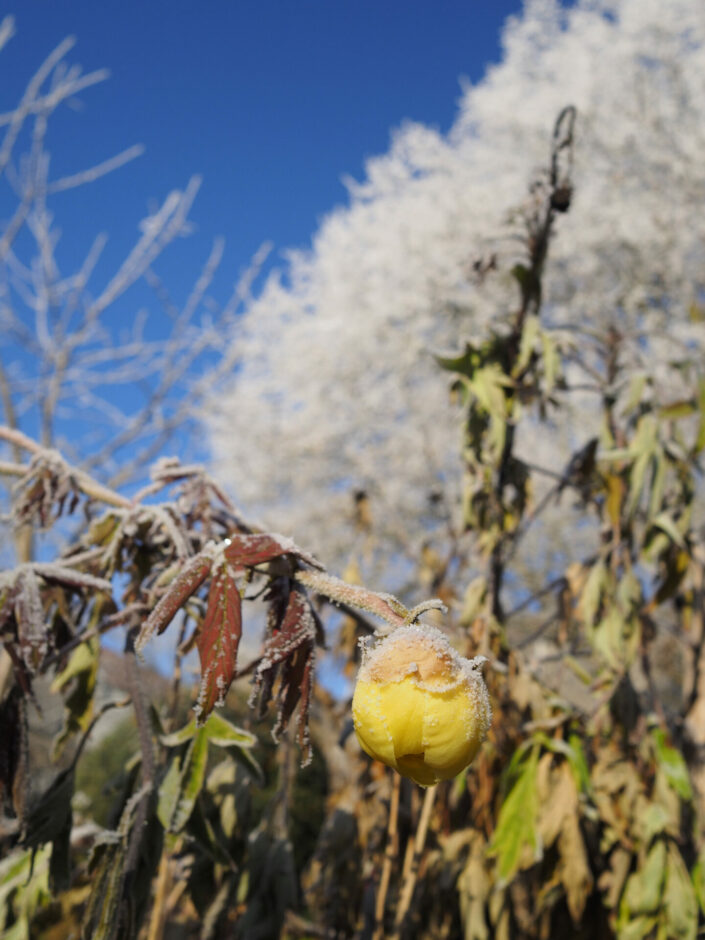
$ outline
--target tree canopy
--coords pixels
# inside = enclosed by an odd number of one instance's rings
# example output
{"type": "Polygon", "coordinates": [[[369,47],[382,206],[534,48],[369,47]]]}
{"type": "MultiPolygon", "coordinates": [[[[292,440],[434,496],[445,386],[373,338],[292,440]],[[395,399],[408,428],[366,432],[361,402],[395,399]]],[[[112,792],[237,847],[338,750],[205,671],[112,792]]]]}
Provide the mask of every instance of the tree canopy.
{"type": "MultiPolygon", "coordinates": [[[[511,270],[522,261],[521,225],[533,169],[545,166],[551,120],[566,104],[577,107],[573,210],[558,224],[543,282],[544,320],[583,345],[585,364],[570,363],[570,379],[580,385],[589,376],[591,337],[611,324],[624,335],[631,371],[664,381],[663,365],[686,348],[702,348],[702,310],[705,264],[702,205],[705,194],[705,18],[700,0],[579,2],[566,8],[554,0],[534,0],[504,27],[502,58],[477,86],[463,86],[456,119],[447,134],[420,124],[405,124],[394,133],[388,152],[369,160],[363,181],[348,180],[349,201],[323,219],[309,249],[294,251],[248,307],[233,341],[239,364],[230,392],[212,403],[211,429],[220,475],[232,485],[237,498],[268,520],[273,514],[294,533],[304,526],[322,551],[344,559],[351,543],[350,530],[325,524],[332,514],[352,516],[352,491],[367,495],[384,546],[415,552],[432,525],[456,510],[459,415],[448,409],[433,354],[502,321],[501,307],[511,270]]],[[[552,465],[575,439],[571,425],[544,442],[545,457],[552,465]]],[[[580,422],[590,422],[590,398],[579,400],[580,422]]]]}

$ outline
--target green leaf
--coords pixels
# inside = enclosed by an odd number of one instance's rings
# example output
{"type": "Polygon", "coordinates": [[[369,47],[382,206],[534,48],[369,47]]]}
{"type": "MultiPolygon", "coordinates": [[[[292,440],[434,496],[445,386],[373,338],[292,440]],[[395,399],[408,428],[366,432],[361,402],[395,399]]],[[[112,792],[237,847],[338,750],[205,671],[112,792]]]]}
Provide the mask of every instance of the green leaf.
{"type": "Polygon", "coordinates": [[[641,402],[644,391],[649,380],[647,374],[641,373],[632,376],[630,380],[626,401],[624,405],[624,413],[628,414],[634,410],[641,402]]]}
{"type": "Polygon", "coordinates": [[[480,357],[477,350],[468,343],[465,348],[464,352],[455,356],[449,356],[435,355],[434,357],[439,366],[443,369],[450,372],[465,376],[471,378],[480,362],[480,357]]]}
{"type": "Polygon", "coordinates": [[[620,920],[623,916],[628,921],[636,915],[656,913],[660,909],[662,893],[666,871],[666,845],[662,840],[658,840],[651,846],[643,866],[639,868],[628,878],[622,900],[620,912],[620,920]]]}
{"type": "Polygon", "coordinates": [[[519,775],[500,808],[497,825],[488,853],[489,857],[497,857],[498,861],[497,873],[500,884],[507,883],[520,868],[526,847],[532,848],[535,858],[539,853],[539,849],[536,828],[538,810],[537,773],[539,750],[538,746],[534,745],[528,759],[520,768],[519,775]]]}
{"type": "Polygon", "coordinates": [[[667,462],[662,451],[659,449],[654,458],[654,466],[649,497],[649,518],[657,514],[663,504],[666,479],[667,462]]]}
{"type": "Polygon", "coordinates": [[[660,407],[658,413],[660,419],[667,420],[674,420],[692,415],[697,409],[696,403],[689,399],[676,401],[660,407]]]}
{"type": "Polygon", "coordinates": [[[652,460],[652,454],[649,452],[641,452],[631,467],[629,482],[629,495],[626,506],[626,513],[629,518],[633,515],[639,502],[643,489],[646,472],[652,460]]]}
{"type": "Polygon", "coordinates": [[[693,797],[693,792],[687,766],[682,754],[675,748],[667,744],[665,731],[661,728],[655,726],[651,732],[659,768],[664,774],[670,787],[685,801],[691,801],[693,797]]]}
{"type": "Polygon", "coordinates": [[[485,601],[487,589],[486,579],[482,576],[478,576],[471,581],[465,591],[460,621],[462,626],[466,627],[470,626],[480,611],[485,601]]]}
{"type": "Polygon", "coordinates": [[[603,560],[599,559],[591,568],[581,593],[579,606],[585,626],[589,628],[594,625],[600,605],[602,594],[606,584],[607,570],[603,560]]]}
{"type": "Polygon", "coordinates": [[[252,748],[257,742],[257,738],[251,733],[239,728],[232,724],[220,714],[212,713],[204,727],[209,742],[219,747],[227,747],[252,748]]]}
{"type": "Polygon", "coordinates": [[[705,378],[699,380],[698,389],[698,402],[699,420],[697,433],[693,448],[694,455],[698,455],[702,451],[705,446],[705,378]]]}
{"type": "Polygon", "coordinates": [[[669,842],[665,885],[663,895],[663,906],[666,923],[665,935],[671,940],[695,940],[698,928],[698,905],[694,888],[690,880],[686,866],[680,852],[675,844],[669,842]]]}
{"type": "Polygon", "coordinates": [[[197,729],[195,717],[181,728],[169,734],[164,734],[160,735],[160,740],[163,745],[170,748],[180,746],[186,743],[192,739],[196,733],[197,729]]]}
{"type": "Polygon", "coordinates": [[[692,882],[695,895],[702,914],[705,915],[705,845],[700,850],[698,859],[692,871],[692,882]]]}
{"type": "MultiPolygon", "coordinates": [[[[126,839],[117,833],[105,833],[112,838],[94,848],[94,865],[91,875],[92,890],[83,917],[83,940],[111,940],[115,935],[123,884],[123,874],[127,850],[126,839]]],[[[129,805],[123,813],[123,819],[129,811],[129,805]]]]}
{"type": "Polygon", "coordinates": [[[568,741],[569,748],[566,753],[575,776],[579,791],[589,793],[592,788],[588,763],[585,754],[583,747],[583,743],[579,735],[575,734],[570,734],[568,741]]]}
{"type": "Polygon", "coordinates": [[[159,789],[157,815],[165,830],[174,833],[181,831],[188,821],[204,782],[206,770],[208,747],[208,739],[205,728],[199,728],[181,758],[177,756],[172,760],[166,775],[159,789]]]}
{"type": "Polygon", "coordinates": [[[619,940],[643,940],[648,937],[653,937],[653,931],[657,923],[657,917],[654,915],[633,917],[619,929],[618,934],[619,940]]]}
{"type": "Polygon", "coordinates": [[[671,540],[677,544],[680,548],[687,549],[686,543],[683,536],[674,521],[666,512],[662,512],[652,520],[652,524],[660,529],[668,535],[671,540]]]}
{"type": "Polygon", "coordinates": [[[535,344],[540,332],[540,323],[539,318],[535,315],[528,315],[525,320],[522,331],[518,355],[512,373],[514,376],[521,374],[529,363],[534,350],[535,344]]]}
{"type": "Polygon", "coordinates": [[[629,497],[627,503],[627,513],[630,517],[636,509],[643,491],[646,472],[651,463],[652,459],[662,453],[658,440],[658,425],[653,415],[647,414],[639,420],[636,433],[629,447],[629,454],[634,460],[630,472],[630,478],[629,497]]]}
{"type": "Polygon", "coordinates": [[[560,357],[556,343],[550,333],[544,330],[541,334],[541,338],[543,353],[544,394],[550,395],[553,390],[560,366],[560,357]]]}

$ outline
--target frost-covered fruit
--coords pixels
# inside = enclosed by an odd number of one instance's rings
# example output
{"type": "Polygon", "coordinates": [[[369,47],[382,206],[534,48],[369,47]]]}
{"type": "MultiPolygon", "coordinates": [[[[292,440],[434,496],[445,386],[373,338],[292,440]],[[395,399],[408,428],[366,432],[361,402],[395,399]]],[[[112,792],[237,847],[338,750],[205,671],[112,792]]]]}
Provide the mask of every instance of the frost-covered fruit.
{"type": "Polygon", "coordinates": [[[485,657],[468,660],[459,655],[440,631],[429,626],[413,625],[399,628],[383,639],[362,641],[363,654],[352,703],[355,730],[362,748],[372,757],[392,767],[422,786],[429,786],[456,775],[471,763],[487,733],[491,719],[491,709],[487,689],[480,671],[485,657]]]}

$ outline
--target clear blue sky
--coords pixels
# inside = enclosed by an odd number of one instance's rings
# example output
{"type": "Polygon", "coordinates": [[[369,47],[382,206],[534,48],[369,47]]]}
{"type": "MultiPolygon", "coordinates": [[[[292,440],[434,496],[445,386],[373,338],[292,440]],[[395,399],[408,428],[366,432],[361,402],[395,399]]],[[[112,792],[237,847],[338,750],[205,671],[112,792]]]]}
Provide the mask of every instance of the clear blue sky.
{"type": "Polygon", "coordinates": [[[63,233],[62,252],[81,258],[95,232],[105,229],[111,234],[110,253],[128,249],[150,204],[197,173],[204,178],[192,216],[199,229],[187,248],[192,264],[177,264],[165,277],[177,293],[193,280],[215,234],[226,236],[226,252],[220,278],[221,298],[262,241],[273,240],[276,250],[307,244],[320,216],[345,198],[341,175],[361,177],[364,158],[387,149],[390,130],[409,118],[447,129],[452,122],[462,74],[476,81],[499,55],[498,34],[506,15],[520,11],[521,0],[204,0],[141,0],[24,0],[15,7],[17,34],[1,55],[0,109],[10,107],[43,57],[65,36],[73,33],[79,41],[69,58],[87,70],[108,67],[112,78],[82,95],[83,110],[74,114],[64,109],[52,130],[53,176],[97,162],[133,143],[144,143],[147,151],[138,161],[82,191],[64,195],[55,205],[63,233]]]}

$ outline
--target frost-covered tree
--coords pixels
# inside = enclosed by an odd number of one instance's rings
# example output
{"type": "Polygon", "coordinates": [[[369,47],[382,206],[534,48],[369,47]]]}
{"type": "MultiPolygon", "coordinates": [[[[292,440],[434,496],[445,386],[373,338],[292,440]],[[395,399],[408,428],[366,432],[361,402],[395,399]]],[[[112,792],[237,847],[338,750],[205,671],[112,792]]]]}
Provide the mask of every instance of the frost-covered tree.
{"type": "MultiPolygon", "coordinates": [[[[231,390],[214,405],[213,438],[221,475],[230,479],[238,498],[267,518],[287,519],[293,533],[304,527],[327,557],[350,550],[351,530],[329,521],[353,515],[354,495],[371,513],[382,542],[416,552],[432,523],[451,516],[457,503],[460,433],[432,352],[458,345],[494,318],[499,328],[508,305],[510,270],[523,260],[526,243],[519,235],[526,209],[527,166],[545,166],[553,119],[566,103],[577,107],[573,207],[558,226],[543,284],[543,320],[576,341],[574,385],[591,380],[590,338],[611,325],[620,331],[623,373],[659,376],[659,364],[702,342],[701,304],[705,287],[705,162],[705,8],[700,0],[581,0],[567,8],[554,0],[528,0],[523,15],[509,20],[504,28],[502,58],[477,85],[464,87],[454,125],[446,135],[421,124],[406,124],[394,133],[388,153],[369,160],[363,182],[348,181],[349,201],[325,217],[308,250],[294,252],[248,307],[237,336],[240,365],[231,390]]],[[[578,400],[581,431],[591,429],[590,398],[578,400]]],[[[561,454],[542,453],[532,439],[531,456],[554,467],[561,454]]]]}

